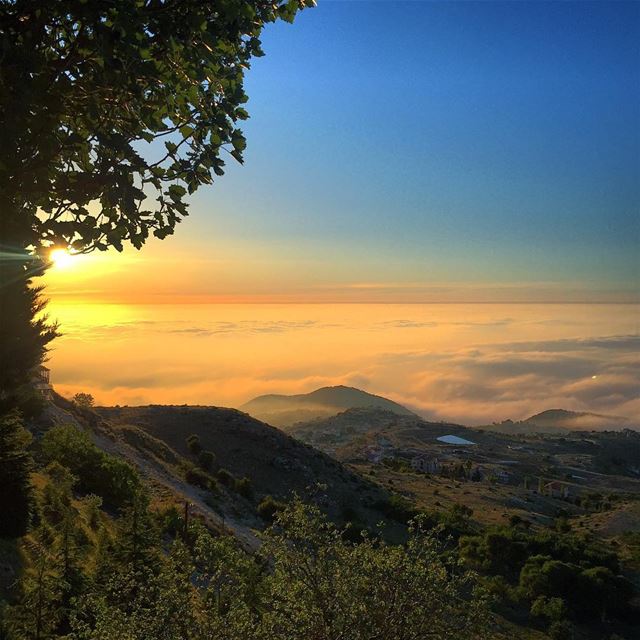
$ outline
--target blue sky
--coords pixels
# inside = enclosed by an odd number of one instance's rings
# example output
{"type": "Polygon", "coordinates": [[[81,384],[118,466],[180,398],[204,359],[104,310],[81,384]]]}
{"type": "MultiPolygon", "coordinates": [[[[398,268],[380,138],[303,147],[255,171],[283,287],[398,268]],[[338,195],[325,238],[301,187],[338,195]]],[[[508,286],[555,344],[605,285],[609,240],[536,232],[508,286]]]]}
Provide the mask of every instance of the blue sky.
{"type": "Polygon", "coordinates": [[[499,2],[459,3],[320,0],[318,8],[302,12],[294,24],[268,25],[263,40],[266,56],[255,61],[246,81],[251,119],[244,128],[249,143],[243,168],[230,161],[227,175],[192,198],[191,216],[170,239],[145,254],[151,260],[197,257],[199,275],[188,280],[196,293],[262,295],[356,288],[412,291],[412,300],[436,285],[530,288],[534,299],[628,300],[640,282],[640,67],[640,3],[499,2]]]}

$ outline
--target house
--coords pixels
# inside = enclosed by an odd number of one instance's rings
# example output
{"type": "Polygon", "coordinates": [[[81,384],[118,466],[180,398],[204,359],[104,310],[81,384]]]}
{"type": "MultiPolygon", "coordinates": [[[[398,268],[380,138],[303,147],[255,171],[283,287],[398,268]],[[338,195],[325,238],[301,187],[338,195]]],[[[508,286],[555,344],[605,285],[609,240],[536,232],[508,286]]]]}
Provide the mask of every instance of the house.
{"type": "Polygon", "coordinates": [[[411,461],[411,467],[415,470],[423,473],[427,473],[434,474],[440,472],[440,464],[437,458],[430,458],[426,456],[421,455],[414,457],[411,461]]]}
{"type": "Polygon", "coordinates": [[[570,490],[568,485],[564,483],[557,481],[552,481],[544,485],[544,494],[550,496],[554,498],[559,498],[563,499],[568,498],[570,494],[570,490]]]}
{"type": "Polygon", "coordinates": [[[52,400],[52,388],[50,384],[50,370],[46,367],[40,364],[34,371],[32,378],[33,387],[40,393],[45,400],[52,400]]]}
{"type": "Polygon", "coordinates": [[[498,470],[495,475],[496,478],[498,482],[500,482],[504,484],[509,484],[511,479],[511,475],[508,471],[504,470],[498,470]]]}

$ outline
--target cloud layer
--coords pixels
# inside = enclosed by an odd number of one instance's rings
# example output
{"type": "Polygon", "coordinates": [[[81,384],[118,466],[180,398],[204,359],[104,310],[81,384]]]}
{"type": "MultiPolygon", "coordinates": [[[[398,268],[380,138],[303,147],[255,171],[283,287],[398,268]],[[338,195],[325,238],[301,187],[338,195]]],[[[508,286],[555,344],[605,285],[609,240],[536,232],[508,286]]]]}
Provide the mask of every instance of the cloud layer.
{"type": "Polygon", "coordinates": [[[552,407],[625,416],[640,421],[640,338],[637,334],[637,308],[630,305],[605,306],[559,305],[204,305],[125,307],[95,305],[57,309],[65,336],[56,342],[51,362],[55,387],[65,395],[88,390],[103,404],[190,403],[238,406],[259,393],[302,393],[324,385],[347,384],[390,397],[433,418],[478,424],[511,418],[520,419],[552,407]]]}

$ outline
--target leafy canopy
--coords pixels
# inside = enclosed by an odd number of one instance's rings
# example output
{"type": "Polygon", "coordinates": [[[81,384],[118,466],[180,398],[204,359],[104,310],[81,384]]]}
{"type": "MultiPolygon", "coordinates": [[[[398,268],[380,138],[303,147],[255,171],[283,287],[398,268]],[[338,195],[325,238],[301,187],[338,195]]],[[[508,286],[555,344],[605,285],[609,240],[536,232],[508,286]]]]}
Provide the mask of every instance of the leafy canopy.
{"type": "Polygon", "coordinates": [[[0,79],[0,113],[3,123],[0,141],[3,157],[0,166],[1,199],[10,235],[19,236],[23,247],[41,251],[54,244],[82,252],[113,247],[121,251],[126,240],[139,249],[151,233],[164,239],[187,212],[184,196],[224,173],[224,151],[241,163],[246,141],[238,124],[248,117],[242,78],[253,57],[263,55],[259,38],[264,25],[280,19],[292,22],[298,10],[313,4],[313,0],[107,0],[96,2],[86,0],[20,0],[0,2],[0,32],[3,70],[0,79]]]}

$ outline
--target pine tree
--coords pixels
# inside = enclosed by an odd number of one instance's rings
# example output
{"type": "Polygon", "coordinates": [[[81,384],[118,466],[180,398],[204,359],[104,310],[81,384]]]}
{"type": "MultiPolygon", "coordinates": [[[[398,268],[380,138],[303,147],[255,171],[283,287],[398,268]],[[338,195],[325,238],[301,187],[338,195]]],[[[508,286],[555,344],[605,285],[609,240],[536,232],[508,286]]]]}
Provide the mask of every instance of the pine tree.
{"type": "Polygon", "coordinates": [[[46,303],[41,294],[44,287],[32,285],[32,278],[43,273],[45,263],[22,248],[24,242],[11,241],[11,231],[7,211],[0,213],[0,228],[3,243],[9,241],[10,245],[0,244],[0,351],[0,416],[17,407],[27,414],[33,404],[34,396],[30,383],[35,368],[42,363],[49,343],[57,334],[56,325],[49,322],[44,312],[46,303]]]}
{"type": "Polygon", "coordinates": [[[24,535],[28,527],[32,503],[32,490],[30,480],[30,474],[32,466],[32,459],[27,447],[31,440],[31,436],[24,428],[17,410],[0,417],[0,515],[0,537],[14,538],[24,535]]]}
{"type": "Polygon", "coordinates": [[[60,600],[60,590],[61,582],[56,561],[50,550],[50,534],[46,527],[40,527],[30,535],[25,549],[31,561],[28,569],[21,578],[19,585],[20,597],[19,604],[9,607],[5,613],[7,625],[14,637],[26,640],[43,640],[50,637],[57,626],[61,617],[60,600]]]}

